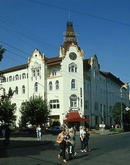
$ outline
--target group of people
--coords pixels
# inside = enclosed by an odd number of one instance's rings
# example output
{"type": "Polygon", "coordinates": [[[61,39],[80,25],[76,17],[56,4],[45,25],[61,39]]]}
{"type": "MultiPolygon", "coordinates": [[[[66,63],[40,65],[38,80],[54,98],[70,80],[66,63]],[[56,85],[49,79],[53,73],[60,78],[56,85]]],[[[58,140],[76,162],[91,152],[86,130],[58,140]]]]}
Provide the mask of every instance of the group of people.
{"type": "MultiPolygon", "coordinates": [[[[75,152],[75,147],[76,133],[74,128],[73,127],[69,129],[64,127],[62,128],[62,132],[58,135],[56,140],[59,145],[60,149],[60,153],[58,154],[58,158],[62,158],[65,163],[69,160],[74,158],[77,154],[77,152],[75,152]]],[[[79,136],[81,144],[81,150],[79,151],[84,152],[90,151],[90,150],[88,146],[89,134],[90,136],[89,131],[89,129],[84,127],[81,127],[80,130],[80,134],[79,136]]]]}

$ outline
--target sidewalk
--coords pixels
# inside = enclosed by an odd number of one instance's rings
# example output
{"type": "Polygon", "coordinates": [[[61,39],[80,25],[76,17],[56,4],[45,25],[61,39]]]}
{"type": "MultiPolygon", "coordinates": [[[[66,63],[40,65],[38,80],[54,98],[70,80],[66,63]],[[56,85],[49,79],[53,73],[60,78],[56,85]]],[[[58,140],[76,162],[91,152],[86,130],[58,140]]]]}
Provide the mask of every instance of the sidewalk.
{"type": "Polygon", "coordinates": [[[107,129],[104,129],[96,130],[95,129],[90,132],[92,136],[93,135],[95,134],[102,135],[108,135],[119,134],[119,132],[113,132],[107,129]]]}

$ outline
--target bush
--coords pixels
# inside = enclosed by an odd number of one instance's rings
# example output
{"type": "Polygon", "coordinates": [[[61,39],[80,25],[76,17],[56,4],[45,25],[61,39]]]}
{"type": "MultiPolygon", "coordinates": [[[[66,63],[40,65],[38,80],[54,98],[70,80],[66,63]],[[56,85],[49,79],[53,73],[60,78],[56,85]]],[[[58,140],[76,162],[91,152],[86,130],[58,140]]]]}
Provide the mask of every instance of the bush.
{"type": "Polygon", "coordinates": [[[115,128],[115,132],[121,133],[122,132],[123,132],[121,128],[115,128]]]}
{"type": "Polygon", "coordinates": [[[123,132],[121,128],[111,128],[110,131],[119,133],[123,132]]]}
{"type": "Polygon", "coordinates": [[[95,125],[95,130],[99,130],[99,125],[97,125],[99,124],[95,125]]]}

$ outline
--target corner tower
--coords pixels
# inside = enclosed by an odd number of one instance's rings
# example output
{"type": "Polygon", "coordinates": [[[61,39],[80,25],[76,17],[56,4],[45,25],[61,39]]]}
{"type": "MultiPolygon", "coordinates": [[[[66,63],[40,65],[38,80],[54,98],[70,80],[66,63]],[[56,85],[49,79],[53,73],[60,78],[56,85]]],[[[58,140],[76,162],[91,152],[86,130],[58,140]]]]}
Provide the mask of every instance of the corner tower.
{"type": "Polygon", "coordinates": [[[79,51],[82,57],[83,57],[83,52],[78,45],[78,43],[76,37],[76,33],[74,32],[73,23],[69,21],[68,21],[66,25],[66,30],[64,39],[64,43],[63,44],[60,48],[60,57],[64,57],[67,51],[69,51],[69,48],[72,46],[76,47],[77,51],[79,51]]]}

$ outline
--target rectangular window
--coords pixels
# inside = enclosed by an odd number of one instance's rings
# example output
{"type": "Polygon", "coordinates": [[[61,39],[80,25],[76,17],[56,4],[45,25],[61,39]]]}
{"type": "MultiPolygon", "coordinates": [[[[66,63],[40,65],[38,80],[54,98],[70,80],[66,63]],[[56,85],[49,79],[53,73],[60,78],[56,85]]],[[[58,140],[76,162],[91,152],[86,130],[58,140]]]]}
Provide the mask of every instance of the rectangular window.
{"type": "Polygon", "coordinates": [[[55,100],[50,100],[50,109],[59,109],[60,107],[59,100],[57,99],[55,100]]]}
{"type": "Polygon", "coordinates": [[[89,110],[89,101],[87,100],[85,100],[84,108],[88,110],[89,110]]]}

